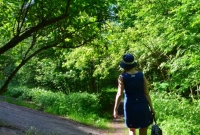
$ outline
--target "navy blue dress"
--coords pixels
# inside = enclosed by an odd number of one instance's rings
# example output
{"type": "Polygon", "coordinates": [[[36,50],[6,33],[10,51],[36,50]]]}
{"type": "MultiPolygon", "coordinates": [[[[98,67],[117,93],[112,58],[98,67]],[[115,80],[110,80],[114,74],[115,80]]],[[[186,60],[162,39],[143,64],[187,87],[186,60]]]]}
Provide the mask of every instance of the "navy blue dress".
{"type": "Polygon", "coordinates": [[[144,91],[144,81],[143,74],[142,72],[138,72],[135,74],[122,73],[122,76],[124,84],[124,93],[125,97],[124,102],[124,108],[125,122],[127,127],[130,128],[144,128],[149,126],[153,121],[152,114],[149,107],[148,102],[145,96],[144,91]]]}

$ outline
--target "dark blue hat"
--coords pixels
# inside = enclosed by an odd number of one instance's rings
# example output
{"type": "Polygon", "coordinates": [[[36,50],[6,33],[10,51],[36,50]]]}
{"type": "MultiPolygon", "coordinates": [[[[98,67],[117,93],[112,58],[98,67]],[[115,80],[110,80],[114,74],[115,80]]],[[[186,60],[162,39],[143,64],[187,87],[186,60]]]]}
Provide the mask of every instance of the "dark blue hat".
{"type": "Polygon", "coordinates": [[[134,60],[134,56],[130,54],[125,54],[123,57],[123,59],[121,63],[120,62],[120,67],[124,69],[129,69],[133,68],[137,66],[137,64],[134,60]]]}

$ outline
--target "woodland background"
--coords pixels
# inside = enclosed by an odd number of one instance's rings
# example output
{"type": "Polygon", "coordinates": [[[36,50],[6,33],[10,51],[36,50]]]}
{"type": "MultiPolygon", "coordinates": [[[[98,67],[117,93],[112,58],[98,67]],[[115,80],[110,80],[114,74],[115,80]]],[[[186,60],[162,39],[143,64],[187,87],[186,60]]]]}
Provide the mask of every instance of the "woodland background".
{"type": "Polygon", "coordinates": [[[74,119],[84,116],[86,119],[82,121],[92,125],[100,126],[102,121],[108,121],[112,115],[113,104],[117,88],[117,80],[118,76],[121,72],[119,65],[123,55],[126,53],[134,54],[135,58],[138,63],[138,70],[143,71],[149,82],[149,88],[158,117],[158,121],[164,130],[165,134],[172,135],[199,134],[200,116],[200,44],[200,1],[196,0],[128,0],[124,1],[118,0],[100,0],[96,1],[90,0],[53,0],[49,1],[43,0],[0,0],[0,78],[1,94],[25,100],[32,101],[41,109],[54,114],[70,116],[74,119]],[[89,122],[87,118],[92,119],[89,122]]]}

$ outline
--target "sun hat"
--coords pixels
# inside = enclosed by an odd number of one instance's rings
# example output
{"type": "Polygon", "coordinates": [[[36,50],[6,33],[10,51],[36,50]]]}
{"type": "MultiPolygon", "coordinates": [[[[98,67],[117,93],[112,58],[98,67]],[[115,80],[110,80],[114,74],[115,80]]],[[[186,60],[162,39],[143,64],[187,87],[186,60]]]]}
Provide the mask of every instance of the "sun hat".
{"type": "Polygon", "coordinates": [[[123,59],[121,63],[120,62],[120,67],[124,69],[129,69],[133,68],[137,66],[137,64],[134,60],[134,56],[130,54],[125,54],[123,57],[123,59]]]}

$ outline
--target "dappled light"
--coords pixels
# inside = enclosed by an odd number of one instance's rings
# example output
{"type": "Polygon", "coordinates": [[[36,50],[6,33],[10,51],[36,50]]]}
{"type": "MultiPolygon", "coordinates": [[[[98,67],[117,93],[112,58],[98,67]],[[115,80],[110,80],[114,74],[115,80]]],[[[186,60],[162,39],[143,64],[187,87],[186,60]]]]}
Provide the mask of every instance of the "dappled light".
{"type": "MultiPolygon", "coordinates": [[[[51,0],[51,2],[43,0],[22,0],[18,1],[14,0],[0,0],[0,75],[0,101],[7,102],[29,108],[56,116],[67,118],[108,134],[113,135],[118,132],[126,134],[128,133],[124,123],[123,96],[119,109],[120,119],[113,119],[113,110],[117,93],[118,77],[123,71],[119,65],[125,52],[133,55],[137,64],[137,70],[144,73],[148,81],[148,89],[151,96],[155,111],[157,120],[165,135],[199,135],[200,119],[200,50],[200,0],[158,0],[142,0],[138,1],[105,0],[101,1],[87,0],[51,0]]],[[[6,125],[0,114],[0,128],[5,127],[2,130],[13,127],[12,122],[6,125]]],[[[30,127],[24,133],[28,130],[37,130],[30,127]]],[[[150,126],[148,132],[150,135],[150,126]]]]}

